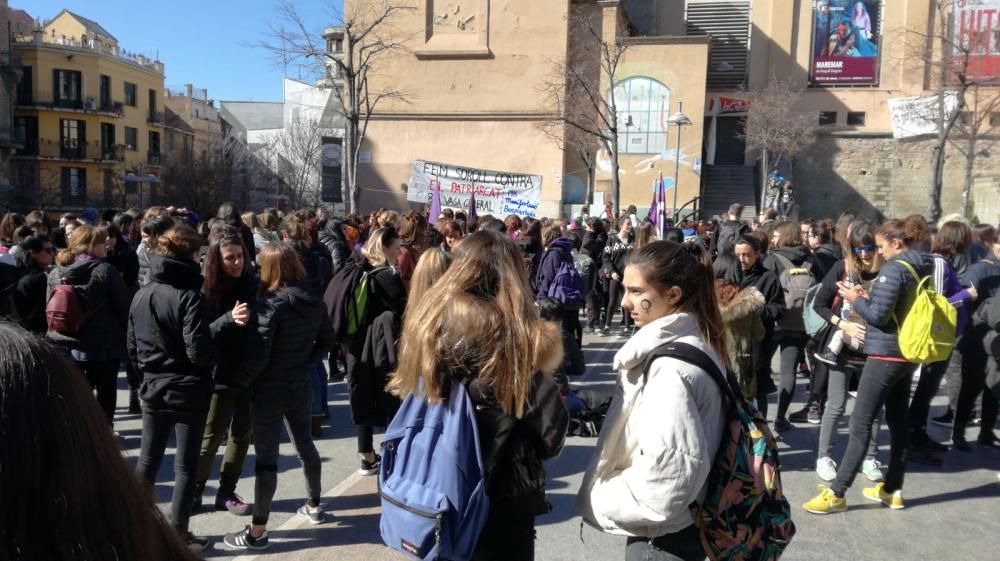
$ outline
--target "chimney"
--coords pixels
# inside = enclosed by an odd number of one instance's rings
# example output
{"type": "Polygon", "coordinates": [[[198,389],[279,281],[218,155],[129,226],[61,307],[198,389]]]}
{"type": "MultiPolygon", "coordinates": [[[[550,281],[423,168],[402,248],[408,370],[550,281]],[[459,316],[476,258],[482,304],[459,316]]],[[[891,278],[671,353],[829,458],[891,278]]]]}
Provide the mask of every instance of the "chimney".
{"type": "Polygon", "coordinates": [[[185,96],[189,98],[193,97],[193,84],[185,84],[185,96]]]}

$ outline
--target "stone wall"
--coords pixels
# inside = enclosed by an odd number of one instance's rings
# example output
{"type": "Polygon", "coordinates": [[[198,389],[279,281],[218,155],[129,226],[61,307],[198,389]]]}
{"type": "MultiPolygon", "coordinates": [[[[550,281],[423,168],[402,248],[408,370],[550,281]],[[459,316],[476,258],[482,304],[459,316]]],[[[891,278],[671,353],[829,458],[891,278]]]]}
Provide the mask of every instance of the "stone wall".
{"type": "MultiPolygon", "coordinates": [[[[933,140],[898,140],[882,136],[820,136],[812,147],[796,156],[793,175],[802,217],[835,217],[846,211],[867,217],[902,217],[915,213],[925,214],[928,207],[928,195],[932,172],[933,140]]],[[[975,165],[972,212],[980,221],[995,224],[1000,223],[1000,139],[979,140],[975,165]]],[[[965,157],[950,146],[946,158],[944,185],[941,203],[944,214],[961,212],[962,193],[965,181],[965,157]]]]}

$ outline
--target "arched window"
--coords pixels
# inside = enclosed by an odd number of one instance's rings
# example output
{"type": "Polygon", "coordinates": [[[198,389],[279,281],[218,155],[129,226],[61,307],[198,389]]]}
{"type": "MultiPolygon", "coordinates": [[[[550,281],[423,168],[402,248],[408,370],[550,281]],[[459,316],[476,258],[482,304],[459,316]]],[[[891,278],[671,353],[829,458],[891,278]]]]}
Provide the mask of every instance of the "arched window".
{"type": "Polygon", "coordinates": [[[619,153],[634,154],[658,154],[665,151],[667,146],[667,135],[670,104],[670,90],[663,84],[647,77],[634,77],[619,82],[614,89],[614,100],[617,112],[619,140],[619,153]]]}

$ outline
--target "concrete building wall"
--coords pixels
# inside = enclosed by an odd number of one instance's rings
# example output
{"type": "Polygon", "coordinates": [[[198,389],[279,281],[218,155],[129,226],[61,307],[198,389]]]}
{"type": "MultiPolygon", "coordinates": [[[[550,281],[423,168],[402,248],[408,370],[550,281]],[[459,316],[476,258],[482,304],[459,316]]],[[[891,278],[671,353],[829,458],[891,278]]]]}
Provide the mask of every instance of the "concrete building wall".
{"type": "MultiPolygon", "coordinates": [[[[823,136],[807,151],[796,158],[794,169],[797,195],[802,217],[834,217],[845,211],[853,212],[859,216],[900,218],[914,213],[923,214],[927,213],[929,188],[932,172],[932,140],[895,141],[881,136],[823,136]]],[[[979,220],[994,224],[1000,223],[1000,159],[990,155],[1000,153],[1000,139],[981,141],[979,147],[984,153],[975,160],[972,212],[979,220]]],[[[965,157],[952,147],[947,152],[941,205],[944,214],[962,212],[962,193],[965,183],[965,157]]]]}

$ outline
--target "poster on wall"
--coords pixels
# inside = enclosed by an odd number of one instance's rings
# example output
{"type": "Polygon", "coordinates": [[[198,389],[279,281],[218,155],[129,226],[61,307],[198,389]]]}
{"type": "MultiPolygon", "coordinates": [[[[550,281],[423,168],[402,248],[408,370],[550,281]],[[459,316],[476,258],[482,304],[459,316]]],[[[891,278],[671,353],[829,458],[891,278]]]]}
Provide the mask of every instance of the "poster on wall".
{"type": "Polygon", "coordinates": [[[930,96],[920,96],[892,99],[887,100],[891,119],[894,138],[900,139],[939,133],[939,119],[951,119],[958,107],[958,97],[957,92],[947,92],[944,97],[944,112],[942,116],[939,96],[934,95],[930,96]]]}
{"type": "Polygon", "coordinates": [[[407,194],[407,201],[430,204],[433,189],[439,188],[442,208],[468,209],[471,196],[475,193],[477,213],[481,216],[487,214],[502,216],[513,214],[524,217],[533,217],[537,215],[542,187],[542,176],[470,168],[435,162],[417,160],[413,162],[407,194]]]}
{"type": "MultiPolygon", "coordinates": [[[[952,64],[957,73],[964,68],[964,73],[969,79],[979,82],[1000,83],[1000,0],[956,0],[953,5],[952,32],[955,38],[952,56],[952,64]],[[965,54],[966,49],[970,55],[966,65],[965,54]]],[[[957,75],[952,79],[957,82],[957,75]]]]}
{"type": "Polygon", "coordinates": [[[810,70],[810,82],[814,85],[877,85],[879,81],[880,16],[882,7],[881,0],[817,0],[814,9],[814,39],[812,63],[810,70]]]}

